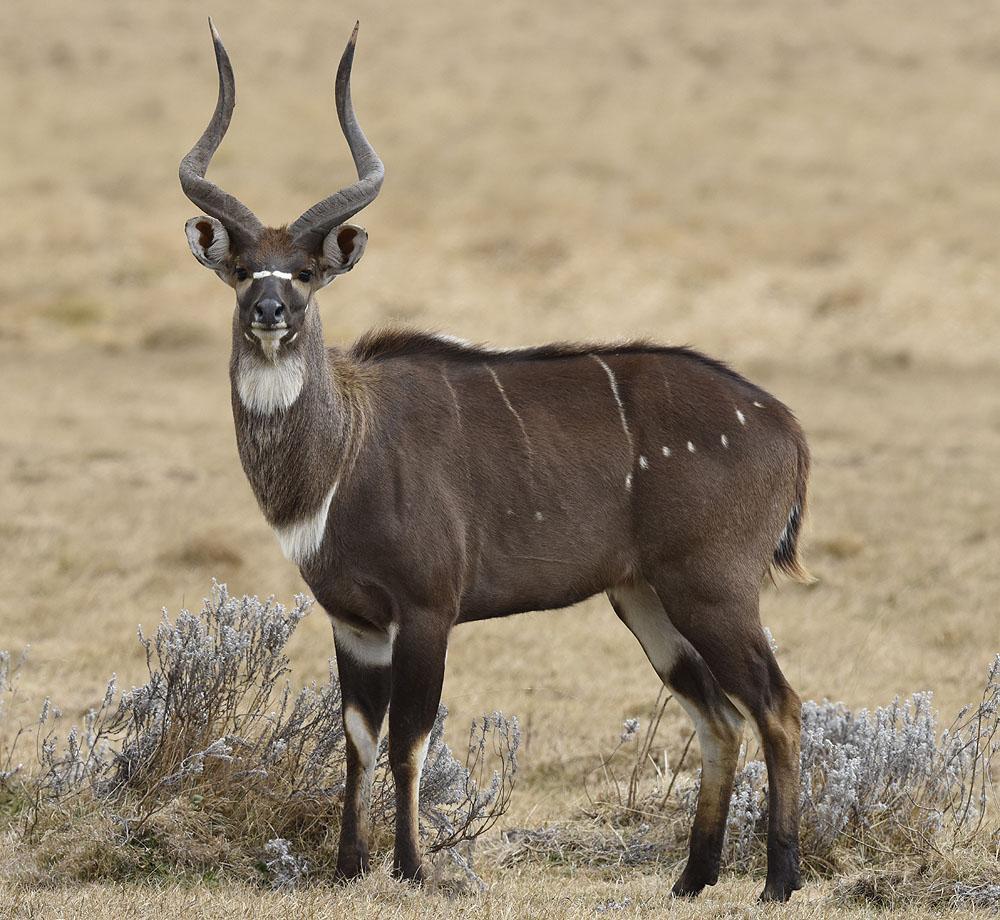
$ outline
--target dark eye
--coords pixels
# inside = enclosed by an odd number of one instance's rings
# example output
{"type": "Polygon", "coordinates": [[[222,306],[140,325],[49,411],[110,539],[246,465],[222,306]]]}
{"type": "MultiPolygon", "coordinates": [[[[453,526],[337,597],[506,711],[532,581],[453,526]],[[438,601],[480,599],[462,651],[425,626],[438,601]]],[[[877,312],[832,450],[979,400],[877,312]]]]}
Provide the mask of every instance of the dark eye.
{"type": "Polygon", "coordinates": [[[308,283],[312,280],[313,276],[313,271],[305,269],[300,271],[297,276],[300,281],[308,283]]]}
{"type": "Polygon", "coordinates": [[[235,276],[236,280],[241,282],[247,280],[248,276],[248,273],[246,269],[242,267],[238,267],[235,271],[235,276]]]}

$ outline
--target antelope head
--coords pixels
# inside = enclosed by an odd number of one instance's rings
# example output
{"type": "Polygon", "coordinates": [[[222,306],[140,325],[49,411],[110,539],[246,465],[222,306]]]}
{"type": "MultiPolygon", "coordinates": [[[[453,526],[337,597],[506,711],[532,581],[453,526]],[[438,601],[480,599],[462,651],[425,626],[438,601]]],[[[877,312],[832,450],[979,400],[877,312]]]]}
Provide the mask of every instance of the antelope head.
{"type": "Polygon", "coordinates": [[[186,234],[193,256],[235,290],[237,301],[235,324],[251,348],[273,362],[281,351],[291,349],[302,329],[315,293],[338,275],[350,271],[362,256],[368,238],[365,229],[346,222],[376,198],[384,179],[384,166],[359,126],[351,102],[350,79],[358,29],[356,25],[339,64],[335,87],[336,110],[358,173],[358,181],[312,206],[288,227],[265,228],[251,210],[205,177],[206,171],[229,126],[235,104],[235,84],[231,62],[218,33],[210,20],[219,77],[219,93],[215,112],[200,139],[180,163],[179,176],[184,193],[205,213],[186,222],[186,234]]]}

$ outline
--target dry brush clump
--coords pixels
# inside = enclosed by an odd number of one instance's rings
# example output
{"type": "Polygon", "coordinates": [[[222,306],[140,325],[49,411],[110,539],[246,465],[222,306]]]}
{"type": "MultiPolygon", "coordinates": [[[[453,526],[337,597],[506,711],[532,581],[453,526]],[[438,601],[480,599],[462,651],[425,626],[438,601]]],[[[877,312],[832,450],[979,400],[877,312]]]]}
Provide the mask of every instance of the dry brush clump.
{"type": "MultiPolygon", "coordinates": [[[[281,885],[332,878],[345,772],[345,748],[339,684],[332,673],[327,683],[294,690],[289,680],[288,640],[312,603],[300,595],[290,609],[269,599],[230,596],[224,585],[215,585],[199,614],[182,611],[172,623],[165,612],[154,636],[138,635],[145,653],[148,681],[119,695],[112,676],[100,706],[86,715],[83,727],[60,731],[61,714],[47,699],[34,725],[13,732],[0,756],[0,817],[18,856],[6,869],[32,879],[135,877],[180,873],[223,875],[281,885]],[[27,754],[25,765],[14,758],[27,754]]],[[[472,843],[507,809],[517,768],[518,726],[499,712],[474,723],[464,764],[455,758],[443,739],[446,710],[441,706],[433,731],[420,791],[421,823],[427,847],[474,880],[469,858],[472,843]]],[[[383,741],[373,796],[373,813],[383,838],[393,815],[394,795],[383,741]]],[[[0,700],[12,696],[14,684],[10,655],[0,653],[0,700]]]]}
{"type": "MultiPolygon", "coordinates": [[[[941,732],[927,692],[873,710],[853,711],[840,702],[804,703],[802,714],[802,856],[805,870],[814,877],[865,871],[867,875],[836,889],[844,899],[862,897],[865,891],[885,890],[887,879],[906,877],[909,896],[922,903],[946,906],[958,902],[1000,908],[1000,826],[996,798],[996,756],[1000,748],[1000,658],[995,656],[979,703],[964,707],[948,727],[941,732]]],[[[583,819],[538,830],[509,831],[499,858],[507,864],[533,858],[591,866],[614,866],[683,861],[697,800],[699,775],[686,771],[693,733],[671,765],[655,738],[671,697],[662,692],[643,734],[636,719],[627,720],[616,747],[601,762],[583,819]]],[[[763,761],[748,756],[745,745],[728,818],[724,862],[732,871],[757,872],[766,861],[767,779],[763,761]]]]}

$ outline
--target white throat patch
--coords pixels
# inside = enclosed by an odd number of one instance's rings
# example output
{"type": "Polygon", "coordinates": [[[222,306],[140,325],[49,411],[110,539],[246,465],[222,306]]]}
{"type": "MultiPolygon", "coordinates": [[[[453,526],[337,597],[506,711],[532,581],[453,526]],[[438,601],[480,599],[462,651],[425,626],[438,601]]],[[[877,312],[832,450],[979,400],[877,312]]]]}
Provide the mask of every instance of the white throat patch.
{"type": "Polygon", "coordinates": [[[322,544],[331,504],[339,483],[336,480],[315,512],[292,524],[273,528],[285,557],[296,564],[301,566],[316,553],[322,544]]]}
{"type": "Polygon", "coordinates": [[[245,408],[260,415],[269,415],[289,409],[298,398],[304,385],[305,377],[304,360],[300,354],[294,353],[281,360],[262,361],[252,354],[241,354],[236,376],[238,395],[245,408]]]}

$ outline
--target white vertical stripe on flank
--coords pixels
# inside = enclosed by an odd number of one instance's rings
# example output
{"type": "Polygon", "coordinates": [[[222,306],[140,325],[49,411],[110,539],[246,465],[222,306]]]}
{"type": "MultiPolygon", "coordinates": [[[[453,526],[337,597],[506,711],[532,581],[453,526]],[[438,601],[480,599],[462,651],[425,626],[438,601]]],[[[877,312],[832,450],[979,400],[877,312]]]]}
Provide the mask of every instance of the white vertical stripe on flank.
{"type": "Polygon", "coordinates": [[[745,415],[738,409],[736,409],[736,416],[742,426],[746,424],[745,415]]]}
{"type": "MultiPolygon", "coordinates": [[[[619,390],[616,377],[606,362],[598,355],[590,355],[603,368],[608,378],[611,389],[618,411],[623,430],[628,442],[630,457],[630,463],[633,462],[634,452],[634,444],[632,435],[628,424],[624,406],[619,390]]],[[[632,484],[632,473],[628,472],[625,481],[626,490],[631,490],[632,484]]]]}
{"type": "Polygon", "coordinates": [[[728,448],[729,444],[728,437],[724,434],[722,434],[720,439],[721,443],[724,448],[728,448]]]}
{"type": "Polygon", "coordinates": [[[620,394],[616,378],[613,372],[604,360],[598,355],[591,355],[594,359],[604,370],[608,378],[612,392],[619,414],[622,426],[628,441],[631,454],[633,447],[633,439],[629,428],[623,403],[620,394]]]}
{"type": "Polygon", "coordinates": [[[443,380],[451,395],[453,402],[459,427],[462,428],[462,414],[457,393],[446,372],[442,366],[440,373],[443,380]]]}
{"type": "Polygon", "coordinates": [[[520,428],[525,441],[529,455],[533,453],[531,442],[527,429],[521,417],[512,404],[498,376],[491,366],[486,365],[487,369],[492,377],[497,388],[506,406],[516,420],[520,428]]]}

